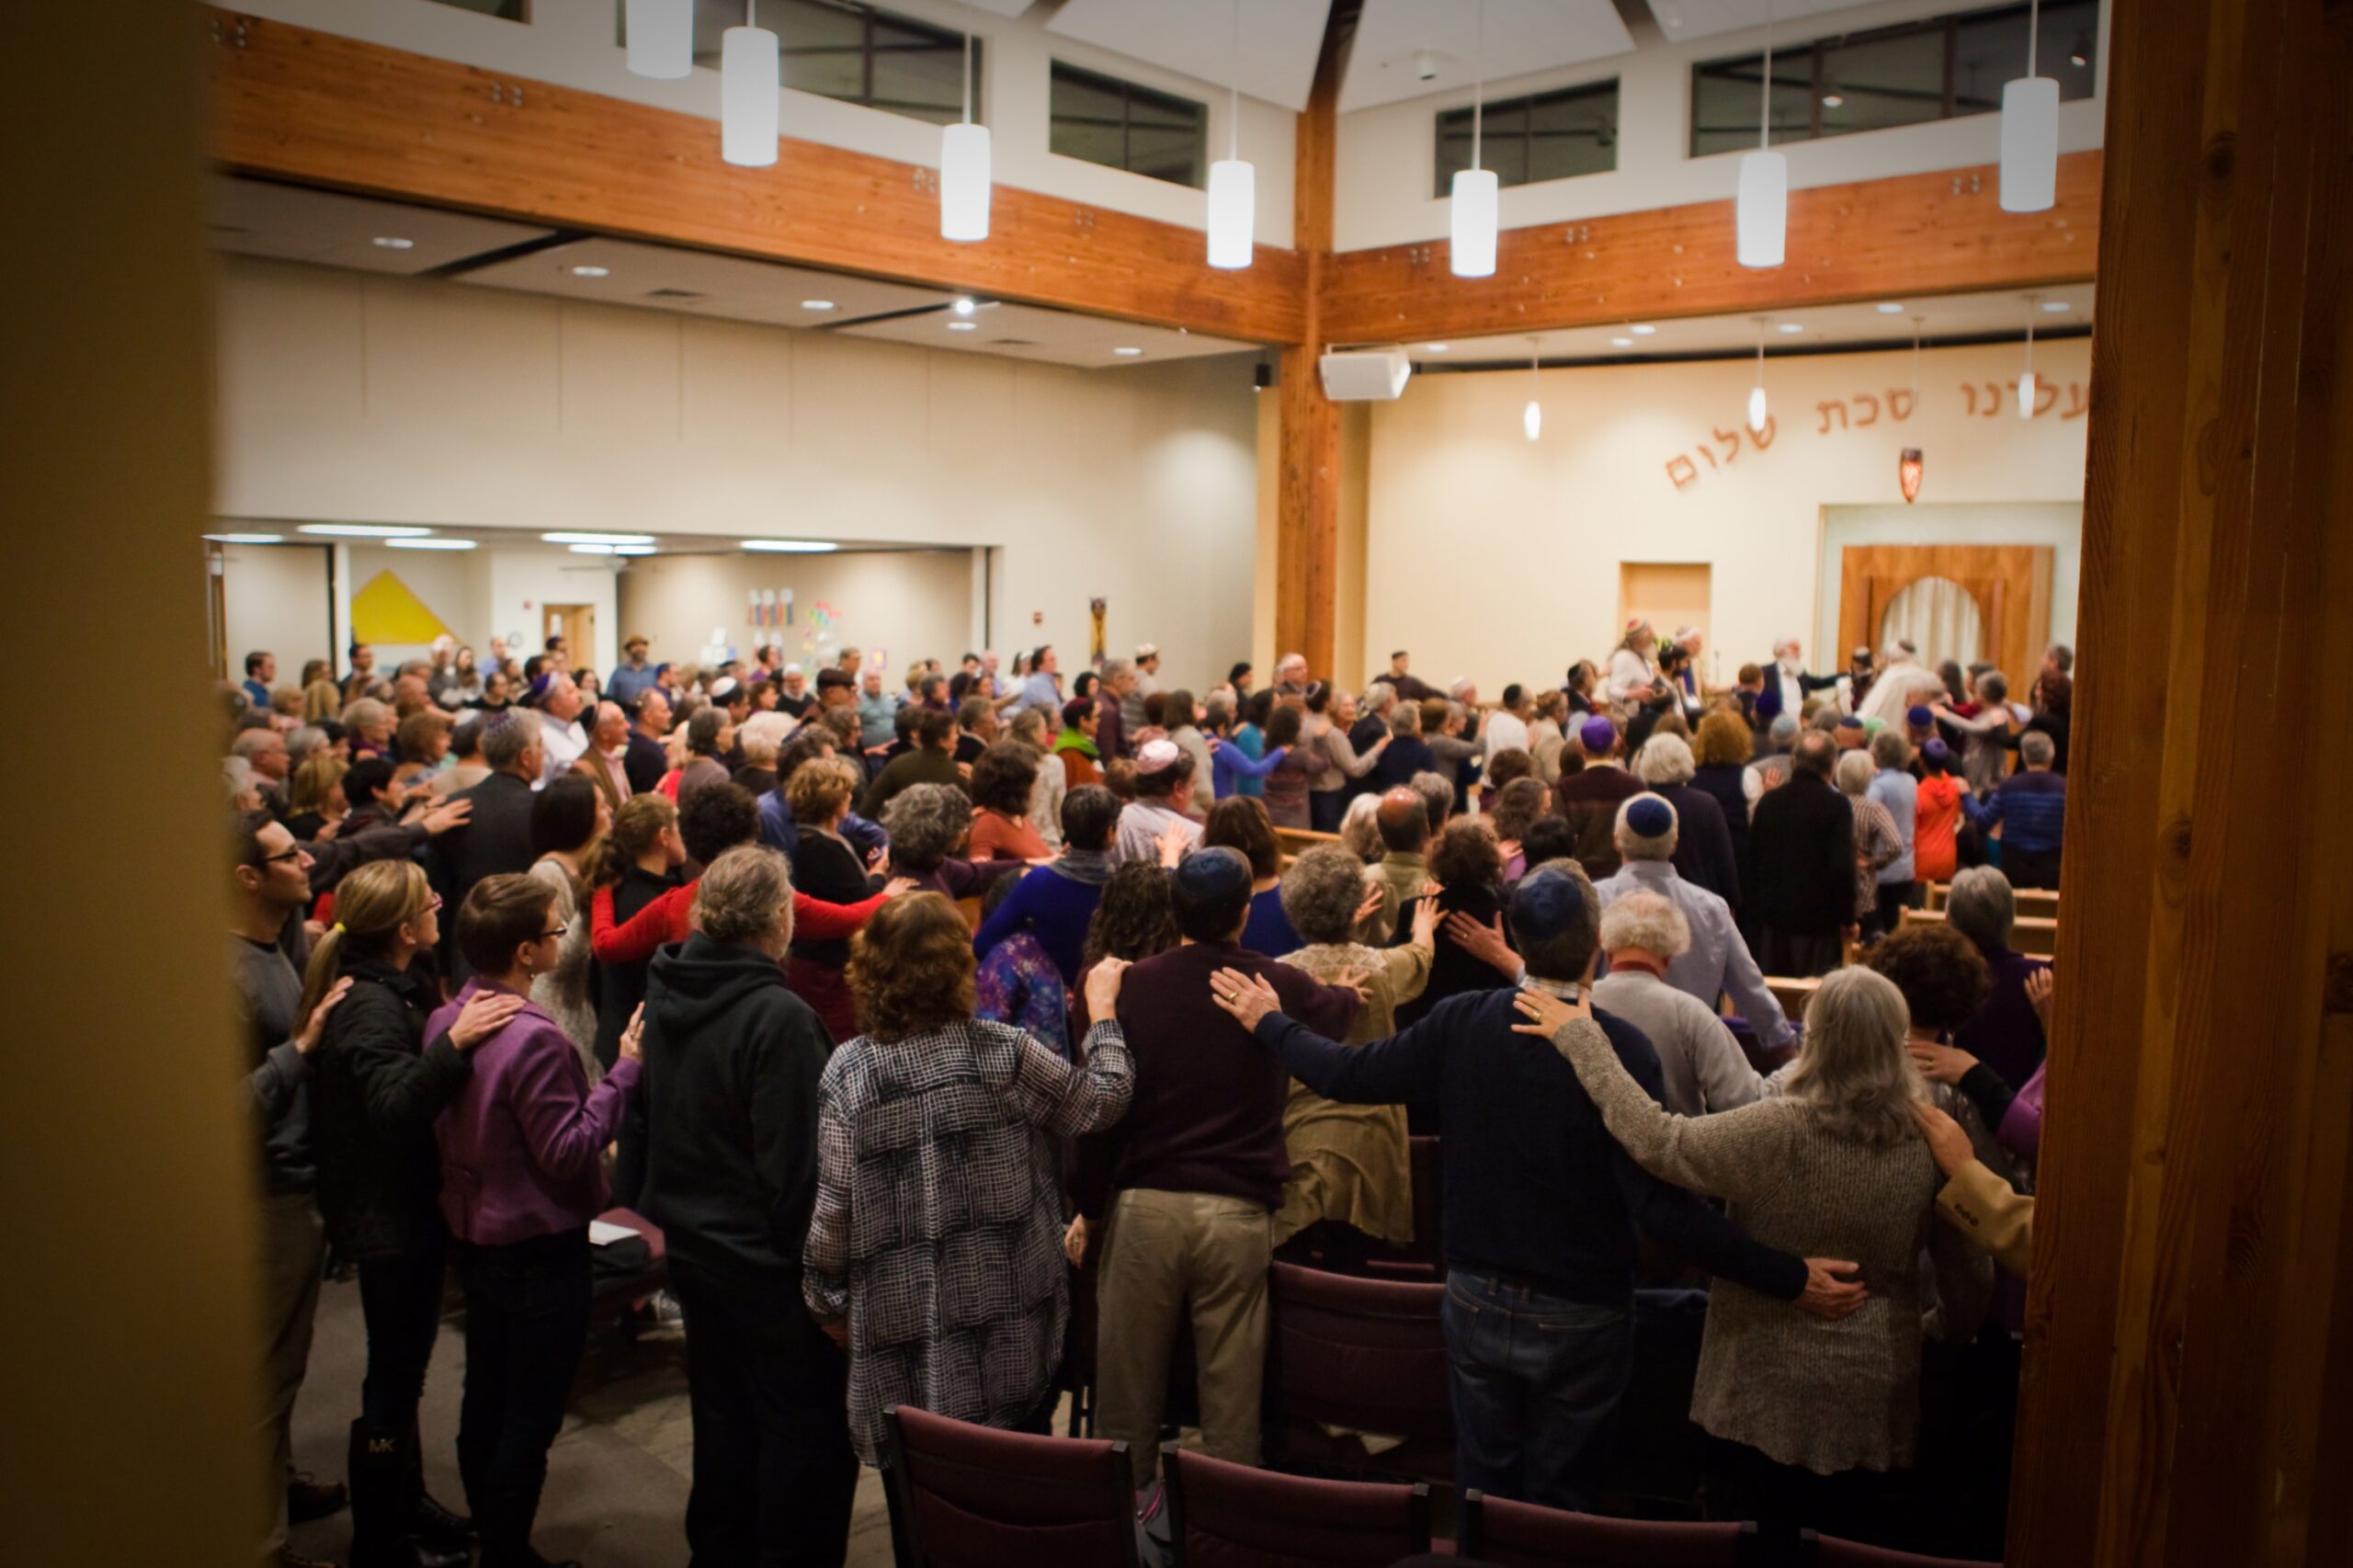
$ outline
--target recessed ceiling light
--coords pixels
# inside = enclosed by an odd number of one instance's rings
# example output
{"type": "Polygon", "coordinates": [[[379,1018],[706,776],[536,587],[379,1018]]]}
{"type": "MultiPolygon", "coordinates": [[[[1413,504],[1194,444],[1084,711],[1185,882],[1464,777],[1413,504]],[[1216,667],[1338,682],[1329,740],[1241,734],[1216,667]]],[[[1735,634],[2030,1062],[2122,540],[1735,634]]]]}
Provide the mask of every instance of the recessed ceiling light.
{"type": "Polygon", "coordinates": [[[1834,92],[1824,95],[1821,100],[1824,107],[1834,109],[1843,107],[1845,100],[1842,95],[1834,92]]]}
{"type": "Polygon", "coordinates": [[[972,332],[977,330],[977,324],[972,322],[958,320],[947,324],[948,330],[958,332],[972,332]]]}
{"type": "Polygon", "coordinates": [[[1804,329],[1801,324],[1790,322],[1784,322],[1778,324],[1778,330],[1782,333],[1791,335],[1802,333],[1804,329]]]}
{"type": "Polygon", "coordinates": [[[1623,348],[1634,347],[1634,340],[1628,336],[1613,336],[1609,341],[1613,347],[1623,348]]]}
{"type": "Polygon", "coordinates": [[[583,278],[600,278],[609,276],[610,268],[591,264],[574,265],[570,269],[573,276],[583,278]]]}
{"type": "Polygon", "coordinates": [[[2072,307],[2064,301],[2047,301],[2042,302],[2041,309],[2048,313],[2066,313],[2072,307]]]}
{"type": "Polygon", "coordinates": [[[1882,301],[1874,306],[1878,313],[1888,315],[1898,315],[1904,313],[1906,307],[1902,302],[1893,301],[1882,301]]]}
{"type": "Polygon", "coordinates": [[[477,541],[467,539],[438,538],[393,539],[386,540],[388,548],[413,550],[455,551],[472,551],[477,548],[477,541]]]}
{"type": "Polygon", "coordinates": [[[811,299],[801,301],[800,308],[805,311],[820,312],[830,312],[836,308],[835,302],[829,300],[811,299]]]}
{"type": "Polygon", "coordinates": [[[374,237],[371,243],[375,246],[390,250],[404,251],[414,248],[415,241],[411,238],[387,235],[374,237]]]}
{"type": "Polygon", "coordinates": [[[225,533],[211,533],[201,536],[208,540],[226,544],[244,544],[258,545],[281,543],[284,536],[275,533],[255,532],[229,532],[225,533]]]}
{"type": "Polygon", "coordinates": [[[1655,334],[1656,330],[1655,325],[1648,324],[1637,324],[1631,325],[1629,329],[1631,334],[1638,336],[1644,336],[1655,334]]]}
{"type": "Polygon", "coordinates": [[[426,527],[349,524],[307,524],[299,526],[298,532],[306,535],[331,537],[377,539],[418,538],[426,536],[432,531],[426,527]]]}
{"type": "Polygon", "coordinates": [[[612,547],[613,554],[622,556],[645,556],[656,553],[656,546],[649,545],[619,545],[612,547]]]}
{"type": "Polygon", "coordinates": [[[1430,343],[1422,345],[1423,351],[1435,354],[1442,354],[1449,351],[1450,345],[1443,343],[1430,343]]]}
{"type": "Polygon", "coordinates": [[[740,548],[747,551],[765,552],[805,552],[810,553],[831,552],[840,548],[835,542],[784,539],[747,539],[740,541],[740,548]]]}
{"type": "Polygon", "coordinates": [[[1142,357],[1143,349],[1138,347],[1121,346],[1114,347],[1113,352],[1117,357],[1129,358],[1142,357]]]}
{"type": "Polygon", "coordinates": [[[958,316],[971,316],[977,308],[974,301],[968,297],[958,297],[953,303],[953,309],[958,316]]]}
{"type": "Polygon", "coordinates": [[[587,530],[543,532],[540,537],[545,543],[613,545],[631,544],[649,545],[656,541],[651,534],[587,530]]]}
{"type": "Polygon", "coordinates": [[[605,544],[575,543],[569,547],[570,552],[586,555],[608,556],[642,556],[655,553],[655,547],[650,544],[605,544]]]}

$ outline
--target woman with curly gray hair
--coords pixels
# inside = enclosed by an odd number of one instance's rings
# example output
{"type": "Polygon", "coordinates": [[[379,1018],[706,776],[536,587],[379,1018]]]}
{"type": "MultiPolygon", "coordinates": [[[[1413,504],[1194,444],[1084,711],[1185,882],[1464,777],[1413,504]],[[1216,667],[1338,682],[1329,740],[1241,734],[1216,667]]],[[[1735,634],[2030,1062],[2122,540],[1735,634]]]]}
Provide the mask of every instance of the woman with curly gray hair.
{"type": "Polygon", "coordinates": [[[889,801],[883,818],[895,873],[913,880],[915,892],[938,892],[954,900],[981,897],[997,877],[1021,873],[1027,863],[1017,859],[974,863],[961,858],[971,828],[972,804],[962,789],[944,784],[917,784],[905,788],[889,801]]]}
{"type": "Polygon", "coordinates": [[[1827,975],[1810,1003],[1802,1045],[1779,1094],[1721,1114],[1688,1119],[1667,1112],[1628,1072],[1595,1017],[1589,991],[1572,1002],[1538,990],[1518,993],[1519,1032],[1549,1039],[1572,1064],[1613,1136],[1634,1160],[1661,1179],[1729,1201],[1728,1217],[1756,1242],[1801,1256],[1856,1259],[1870,1292],[1853,1316],[1831,1324],[1721,1278],[1711,1291],[1691,1415],[1701,1427],[1733,1444],[1740,1502],[1770,1532],[1786,1537],[1803,1526],[1866,1540],[1881,1539],[1876,1517],[1882,1472],[1912,1464],[1918,1443],[1920,1343],[1923,1317],[1918,1255],[1925,1236],[1935,1264],[1941,1332],[1957,1342],[1972,1334],[1990,1296],[1990,1271],[1960,1233],[1934,1221],[1941,1176],[1913,1114],[1927,1090],[1904,1047],[1911,1022],[1902,992],[1881,974],[1855,966],[1827,975]]]}
{"type": "MultiPolygon", "coordinates": [[[[1293,1078],[1284,1115],[1284,1133],[1290,1171],[1270,1237],[1276,1246],[1321,1219],[1346,1224],[1371,1238],[1402,1245],[1413,1241],[1413,1197],[1405,1108],[1401,1105],[1344,1105],[1324,1099],[1293,1078]]],[[[1340,846],[1321,844],[1304,852],[1283,872],[1279,885],[1284,914],[1307,945],[1287,954],[1283,961],[1320,981],[1339,983],[1342,975],[1360,975],[1362,1002],[1343,1043],[1358,1046],[1395,1032],[1397,1007],[1419,996],[1429,978],[1438,911],[1435,899],[1419,900],[1407,945],[1377,949],[1352,940],[1365,890],[1361,862],[1340,846]]]]}

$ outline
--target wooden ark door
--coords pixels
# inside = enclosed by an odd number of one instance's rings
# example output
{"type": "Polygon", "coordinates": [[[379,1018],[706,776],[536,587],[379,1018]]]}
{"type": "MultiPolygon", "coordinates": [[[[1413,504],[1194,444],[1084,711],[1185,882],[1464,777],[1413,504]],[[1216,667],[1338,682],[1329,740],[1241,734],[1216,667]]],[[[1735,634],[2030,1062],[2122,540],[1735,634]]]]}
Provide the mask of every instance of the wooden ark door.
{"type": "MultiPolygon", "coordinates": [[[[1876,545],[1847,547],[1842,551],[1837,653],[1840,664],[1855,647],[1881,647],[1882,622],[1889,607],[1902,591],[1923,579],[1942,578],[1959,585],[1975,603],[1983,628],[1981,654],[2009,676],[2013,699],[2027,700],[2049,637],[2053,549],[2048,546],[1876,545]]],[[[1922,648],[1922,657],[1932,665],[1949,651],[1922,648]]]]}

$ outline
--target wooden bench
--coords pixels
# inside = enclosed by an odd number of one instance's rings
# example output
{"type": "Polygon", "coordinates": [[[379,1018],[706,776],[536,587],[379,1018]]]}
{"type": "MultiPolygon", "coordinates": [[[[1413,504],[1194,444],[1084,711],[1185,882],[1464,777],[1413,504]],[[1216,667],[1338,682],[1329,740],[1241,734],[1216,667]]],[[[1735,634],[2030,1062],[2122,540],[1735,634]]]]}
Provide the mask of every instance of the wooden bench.
{"type": "MultiPolygon", "coordinates": [[[[2054,916],[2020,915],[2014,922],[2010,945],[2016,951],[2034,957],[2050,958],[2055,955],[2058,921],[2054,916]]],[[[1948,919],[1947,911],[1938,908],[1924,910],[1905,910],[1903,918],[1904,926],[1929,922],[1945,923],[1948,919]]]]}

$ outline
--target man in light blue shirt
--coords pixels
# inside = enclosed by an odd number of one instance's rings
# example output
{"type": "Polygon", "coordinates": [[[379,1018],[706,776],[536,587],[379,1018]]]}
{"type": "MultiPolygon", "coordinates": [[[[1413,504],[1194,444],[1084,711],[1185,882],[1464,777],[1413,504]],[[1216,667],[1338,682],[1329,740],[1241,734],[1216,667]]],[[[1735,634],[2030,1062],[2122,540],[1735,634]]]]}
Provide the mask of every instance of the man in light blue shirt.
{"type": "Polygon", "coordinates": [[[1040,648],[1014,704],[1015,712],[1026,708],[1039,708],[1046,713],[1051,721],[1058,722],[1063,700],[1058,676],[1058,658],[1051,644],[1040,648]]]}
{"type": "Polygon", "coordinates": [[[1879,872],[1876,922],[1881,932],[1893,932],[1900,922],[1903,909],[1915,903],[1918,895],[1915,876],[1915,842],[1918,785],[1908,770],[1912,756],[1912,746],[1903,731],[1891,726],[1874,734],[1870,747],[1876,771],[1866,793],[1882,804],[1895,824],[1903,844],[1902,853],[1879,872]]]}
{"type": "Polygon", "coordinates": [[[605,696],[627,708],[656,685],[657,672],[647,661],[650,642],[644,635],[631,635],[622,643],[626,660],[612,670],[605,684],[605,696]]]}
{"type": "Polygon", "coordinates": [[[883,670],[878,665],[867,668],[862,674],[857,710],[861,723],[861,748],[870,751],[889,746],[894,739],[896,715],[902,704],[900,699],[885,690],[883,670]]]}

